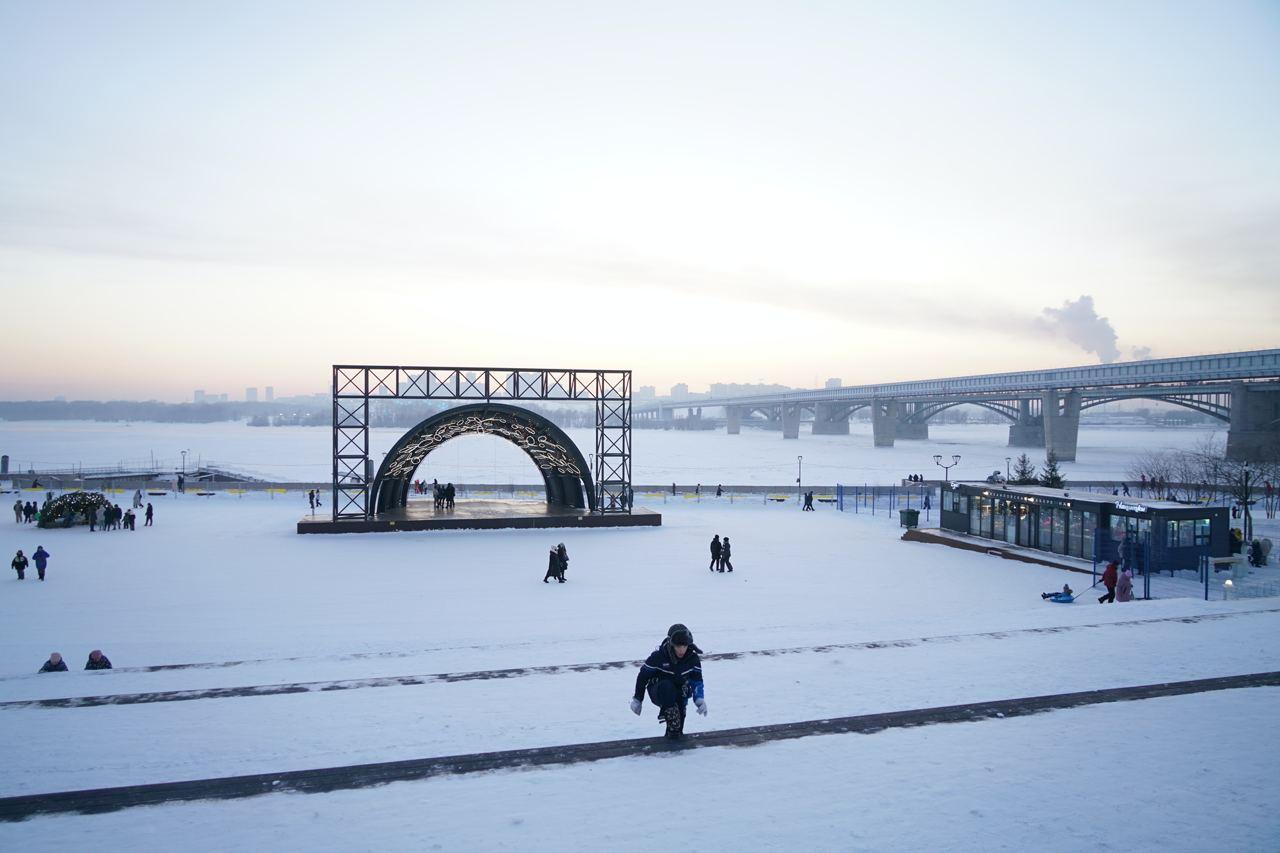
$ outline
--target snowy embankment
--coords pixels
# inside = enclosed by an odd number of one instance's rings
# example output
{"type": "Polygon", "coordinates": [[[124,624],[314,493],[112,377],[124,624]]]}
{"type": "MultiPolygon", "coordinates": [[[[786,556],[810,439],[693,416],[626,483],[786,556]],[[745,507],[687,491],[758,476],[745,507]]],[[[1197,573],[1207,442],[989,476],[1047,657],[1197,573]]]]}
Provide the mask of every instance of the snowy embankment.
{"type": "MultiPolygon", "coordinates": [[[[1177,599],[1106,606],[1042,604],[1038,594],[1080,576],[897,539],[900,530],[883,518],[740,504],[669,506],[662,529],[300,537],[291,532],[302,505],[295,496],[165,500],[153,529],[99,533],[0,525],[0,548],[51,551],[48,582],[4,580],[0,611],[9,635],[0,671],[0,745],[9,765],[0,796],[656,735],[651,710],[639,720],[625,710],[635,674],[631,666],[563,667],[634,660],[649,651],[672,621],[687,622],[705,651],[710,718],[692,718],[689,730],[715,729],[1280,669],[1280,599],[1217,603],[1177,599]],[[297,684],[297,693],[61,708],[20,705],[24,700],[297,684]],[[541,584],[547,549],[563,539],[572,554],[567,584],[541,584]],[[736,572],[710,574],[706,544],[713,532],[731,536],[736,572]],[[98,674],[78,671],[89,648],[106,650],[118,669],[98,674]],[[32,675],[51,650],[63,652],[73,672],[32,675]],[[456,680],[423,675],[550,667],[456,680]],[[199,666],[145,672],[147,666],[191,663],[199,666]],[[778,648],[785,654],[715,655],[778,648]]],[[[1263,688],[1056,712],[1036,718],[820,738],[764,747],[400,784],[377,790],[166,807],[97,817],[65,816],[0,827],[0,846],[33,850],[96,845],[158,849],[186,827],[223,827],[190,835],[199,850],[275,837],[285,848],[323,848],[564,849],[564,832],[597,849],[648,849],[633,815],[662,808],[672,778],[700,792],[701,815],[685,840],[702,847],[966,847],[1077,848],[1107,840],[1137,849],[1195,848],[1192,837],[1262,850],[1280,831],[1261,794],[1280,751],[1266,735],[1279,690],[1263,688]],[[1232,791],[1227,835],[1214,808],[1190,791],[1232,791]],[[1144,832],[1115,817],[1141,792],[1144,832]],[[1065,826],[1051,817],[1090,813],[1065,826]]]]}

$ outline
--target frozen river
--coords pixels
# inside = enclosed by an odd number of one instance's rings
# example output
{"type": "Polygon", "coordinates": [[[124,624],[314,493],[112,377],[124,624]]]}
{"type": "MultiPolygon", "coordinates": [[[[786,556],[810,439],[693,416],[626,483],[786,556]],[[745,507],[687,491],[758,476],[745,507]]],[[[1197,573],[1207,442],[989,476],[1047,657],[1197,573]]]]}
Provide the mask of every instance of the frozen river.
{"type": "MultiPolygon", "coordinates": [[[[698,432],[637,430],[633,433],[634,481],[639,484],[666,484],[782,485],[795,483],[799,456],[803,456],[803,482],[816,485],[872,483],[889,484],[913,472],[933,477],[941,474],[931,456],[961,454],[960,464],[951,471],[951,478],[974,479],[1005,468],[1005,456],[1016,457],[1021,450],[1007,447],[1006,425],[932,425],[929,441],[900,441],[892,448],[873,448],[869,424],[854,424],[850,436],[802,436],[797,440],[783,440],[777,432],[746,430],[734,437],[719,431],[698,432]]],[[[312,427],[248,427],[238,421],[206,424],[0,421],[0,452],[11,456],[11,470],[138,465],[154,458],[177,468],[185,448],[188,467],[210,463],[253,476],[283,481],[321,481],[330,478],[331,430],[312,427]]],[[[1225,441],[1225,431],[1128,427],[1085,427],[1080,430],[1078,462],[1062,465],[1068,480],[1122,479],[1134,455],[1149,449],[1190,448],[1209,438],[1225,441]]],[[[454,439],[430,456],[418,476],[460,483],[528,484],[541,482],[535,468],[524,454],[505,441],[488,435],[454,439]]],[[[400,429],[372,429],[371,447],[378,462],[404,431],[400,429]]],[[[568,431],[585,455],[594,449],[594,431],[578,429],[568,431]]],[[[1028,451],[1034,462],[1043,462],[1043,451],[1028,451]]]]}

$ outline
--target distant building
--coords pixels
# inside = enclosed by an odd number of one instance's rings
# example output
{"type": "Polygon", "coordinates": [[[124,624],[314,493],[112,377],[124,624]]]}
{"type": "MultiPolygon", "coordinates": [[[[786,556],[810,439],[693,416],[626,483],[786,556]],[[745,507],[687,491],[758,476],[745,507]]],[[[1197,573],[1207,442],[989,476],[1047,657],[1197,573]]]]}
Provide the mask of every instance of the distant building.
{"type": "Polygon", "coordinates": [[[689,386],[685,383],[679,383],[671,387],[670,397],[675,398],[687,398],[689,395],[689,386]]]}
{"type": "Polygon", "coordinates": [[[216,402],[224,402],[224,403],[229,401],[229,395],[226,393],[223,393],[216,395],[216,402]]]}
{"type": "Polygon", "coordinates": [[[257,387],[246,387],[244,394],[244,398],[245,402],[257,402],[257,387]]]}
{"type": "Polygon", "coordinates": [[[641,386],[635,391],[634,399],[639,400],[651,400],[656,398],[656,390],[655,386],[649,385],[641,386]]]}
{"type": "Polygon", "coordinates": [[[206,392],[202,389],[198,389],[193,391],[193,402],[197,404],[201,404],[206,402],[206,392]]]}
{"type": "Polygon", "coordinates": [[[265,401],[270,402],[274,401],[274,386],[265,386],[265,401]]]}
{"type": "Polygon", "coordinates": [[[825,389],[837,389],[842,387],[842,379],[838,378],[828,378],[825,383],[825,389]]]}

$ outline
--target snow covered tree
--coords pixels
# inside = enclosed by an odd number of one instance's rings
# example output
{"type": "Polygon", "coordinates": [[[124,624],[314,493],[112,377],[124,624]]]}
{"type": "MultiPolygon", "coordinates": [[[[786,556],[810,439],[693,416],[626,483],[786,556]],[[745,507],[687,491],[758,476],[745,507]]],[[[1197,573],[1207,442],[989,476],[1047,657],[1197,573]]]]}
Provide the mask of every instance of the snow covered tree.
{"type": "Polygon", "coordinates": [[[1036,468],[1031,462],[1026,453],[1022,453],[1017,459],[1010,483],[1014,485],[1033,485],[1037,484],[1036,468]]]}
{"type": "Polygon", "coordinates": [[[1066,483],[1058,467],[1058,460],[1055,452],[1050,449],[1047,453],[1043,471],[1038,480],[1039,484],[1047,488],[1052,488],[1056,489],[1065,487],[1066,483]]]}

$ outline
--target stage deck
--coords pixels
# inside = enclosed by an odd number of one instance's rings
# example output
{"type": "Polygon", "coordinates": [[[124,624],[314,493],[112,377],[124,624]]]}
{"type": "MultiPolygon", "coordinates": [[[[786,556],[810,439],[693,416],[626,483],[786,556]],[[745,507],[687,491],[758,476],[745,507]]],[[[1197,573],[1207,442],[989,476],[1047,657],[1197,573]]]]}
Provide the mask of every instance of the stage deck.
{"type": "Polygon", "coordinates": [[[616,527],[661,526],[661,513],[635,507],[630,514],[593,514],[583,509],[551,506],[541,502],[505,500],[458,500],[453,510],[435,510],[432,502],[411,500],[405,509],[381,513],[368,520],[358,519],[345,519],[334,521],[328,513],[303,516],[297,524],[297,533],[354,533],[435,530],[488,529],[599,528],[616,527]]]}

